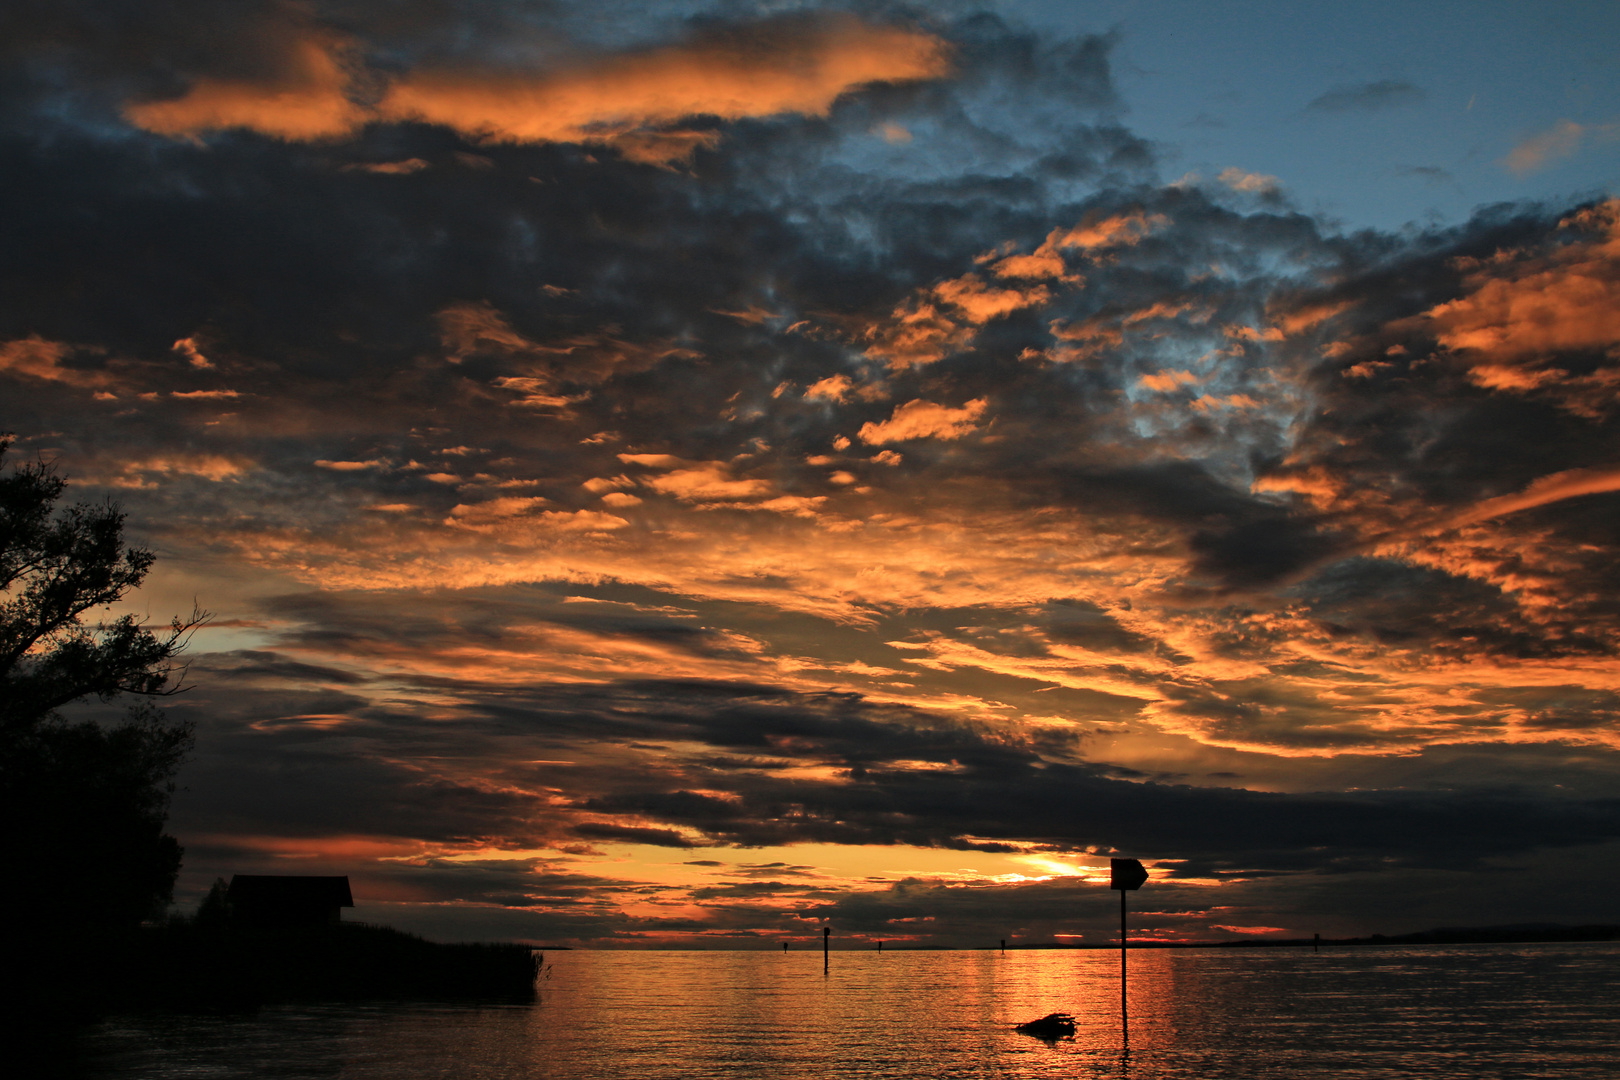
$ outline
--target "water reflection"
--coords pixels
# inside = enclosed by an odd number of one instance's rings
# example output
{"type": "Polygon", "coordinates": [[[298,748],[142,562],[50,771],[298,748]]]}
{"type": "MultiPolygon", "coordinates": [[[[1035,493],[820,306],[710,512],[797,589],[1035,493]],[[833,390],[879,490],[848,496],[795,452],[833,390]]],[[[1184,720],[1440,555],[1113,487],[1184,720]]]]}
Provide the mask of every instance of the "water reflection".
{"type": "Polygon", "coordinates": [[[249,1018],[124,1018],[106,1025],[93,1037],[97,1077],[432,1079],[437,1077],[580,1080],[602,1077],[1130,1077],[1134,1080],[1275,1075],[1346,1078],[1391,1074],[1612,1076],[1620,1024],[1620,945],[1562,945],[1399,950],[1131,951],[1129,1053],[1123,1051],[1116,952],[840,952],[826,970],[814,952],[575,952],[548,956],[555,967],[535,1006],[525,1008],[327,1007],[268,1010],[249,1018]],[[1015,1032],[1016,1025],[1051,1013],[1072,1014],[1076,1035],[1049,1045],[1015,1032]]]}

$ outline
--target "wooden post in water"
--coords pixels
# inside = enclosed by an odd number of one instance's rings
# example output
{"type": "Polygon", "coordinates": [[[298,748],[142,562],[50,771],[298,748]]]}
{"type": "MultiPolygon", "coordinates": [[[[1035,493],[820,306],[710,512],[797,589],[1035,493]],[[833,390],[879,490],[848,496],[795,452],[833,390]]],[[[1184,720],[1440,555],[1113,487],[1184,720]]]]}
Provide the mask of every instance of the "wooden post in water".
{"type": "Polygon", "coordinates": [[[1004,956],[1006,949],[1006,943],[1005,939],[1000,939],[1000,951],[1004,956]]]}
{"type": "Polygon", "coordinates": [[[829,953],[830,945],[830,927],[824,925],[824,975],[828,974],[830,967],[829,953]]]}
{"type": "Polygon", "coordinates": [[[1110,887],[1121,892],[1121,928],[1120,941],[1121,963],[1121,1000],[1122,1044],[1128,1051],[1127,963],[1127,943],[1128,939],[1127,920],[1126,891],[1138,890],[1147,879],[1147,871],[1137,859],[1110,859],[1110,887]]]}
{"type": "Polygon", "coordinates": [[[877,951],[881,954],[883,950],[883,941],[877,941],[877,951]]]}
{"type": "Polygon", "coordinates": [[[1122,1038],[1124,1043],[1128,1045],[1127,952],[1128,939],[1127,922],[1127,890],[1120,888],[1121,906],[1120,912],[1121,922],[1120,947],[1121,959],[1121,1000],[1122,1038]]]}
{"type": "Polygon", "coordinates": [[[1313,953],[1319,952],[1320,936],[1319,932],[1313,934],[1313,953]]]}

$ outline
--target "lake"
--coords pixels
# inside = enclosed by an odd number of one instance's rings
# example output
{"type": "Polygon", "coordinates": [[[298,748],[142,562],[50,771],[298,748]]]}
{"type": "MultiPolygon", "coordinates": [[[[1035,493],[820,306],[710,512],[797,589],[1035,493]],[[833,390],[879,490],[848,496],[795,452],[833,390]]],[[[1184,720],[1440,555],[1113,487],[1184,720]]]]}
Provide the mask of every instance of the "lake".
{"type": "Polygon", "coordinates": [[[80,1069],[90,1077],[204,1080],[247,1078],[344,1078],[348,1080],[676,1078],[1132,1077],[1137,1078],[1302,1077],[1613,1077],[1620,1072],[1620,943],[1385,948],[1142,950],[1131,953],[1129,1052],[1122,1052],[1116,951],[833,952],[827,976],[818,952],[580,951],[551,953],[535,1005],[496,1007],[385,1004],[278,1007],[247,1016],[132,1016],[105,1021],[89,1034],[80,1069]],[[1076,1016],[1076,1036],[1051,1045],[1014,1032],[1013,1026],[1053,1011],[1076,1016]]]}

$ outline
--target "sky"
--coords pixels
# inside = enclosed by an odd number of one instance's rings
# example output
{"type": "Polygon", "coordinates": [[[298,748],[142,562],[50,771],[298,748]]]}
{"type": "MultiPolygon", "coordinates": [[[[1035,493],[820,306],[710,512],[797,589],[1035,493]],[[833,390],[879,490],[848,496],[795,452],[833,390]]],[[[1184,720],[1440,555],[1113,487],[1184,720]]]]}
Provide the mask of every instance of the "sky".
{"type": "Polygon", "coordinates": [[[843,947],[1111,941],[1110,857],[1141,858],[1152,876],[1133,904],[1133,934],[1172,941],[1398,933],[1438,926],[1615,921],[1620,864],[1620,421],[1620,9],[1608,4],[864,3],[18,1],[0,15],[0,425],[88,499],[115,498],[159,563],[124,607],[162,623],[199,605],[214,615],[189,650],[188,690],[164,704],[198,730],[169,824],[187,850],[176,900],[185,907],[231,873],[349,874],[361,918],[437,936],[593,947],[773,948],[832,929],[843,947]]]}

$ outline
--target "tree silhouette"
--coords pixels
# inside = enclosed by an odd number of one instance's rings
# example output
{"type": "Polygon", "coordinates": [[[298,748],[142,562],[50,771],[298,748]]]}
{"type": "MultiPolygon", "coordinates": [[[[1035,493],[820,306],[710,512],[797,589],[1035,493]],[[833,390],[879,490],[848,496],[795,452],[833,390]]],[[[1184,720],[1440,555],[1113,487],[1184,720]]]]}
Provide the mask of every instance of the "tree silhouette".
{"type": "MultiPolygon", "coordinates": [[[[192,745],[192,726],[169,720],[148,701],[135,705],[120,724],[65,720],[55,710],[89,696],[106,701],[125,693],[151,698],[180,691],[178,658],[193,630],[208,619],[200,610],[156,635],[130,614],[90,627],[81,618],[92,609],[109,606],[140,585],[155,559],[151,551],[123,544],[124,515],[113,502],[57,507],[67,484],[42,462],[0,471],[0,833],[10,887],[0,891],[0,917],[8,927],[27,921],[42,930],[107,931],[131,928],[169,902],[182,850],[163,830],[176,771],[192,745]]],[[[11,439],[0,436],[0,467],[11,439]]]]}
{"type": "MultiPolygon", "coordinates": [[[[124,692],[155,696],[176,691],[175,661],[191,631],[206,619],[196,610],[188,621],[176,618],[161,638],[129,614],[91,630],[80,619],[91,608],[110,606],[143,581],[155,557],[149,550],[123,546],[123,514],[114,503],[82,504],[55,510],[67,483],[42,463],[32,463],[0,475],[0,632],[0,731],[11,732],[36,725],[59,707],[92,694],[105,700],[124,692]]],[[[11,440],[0,437],[0,465],[11,440]]]]}

